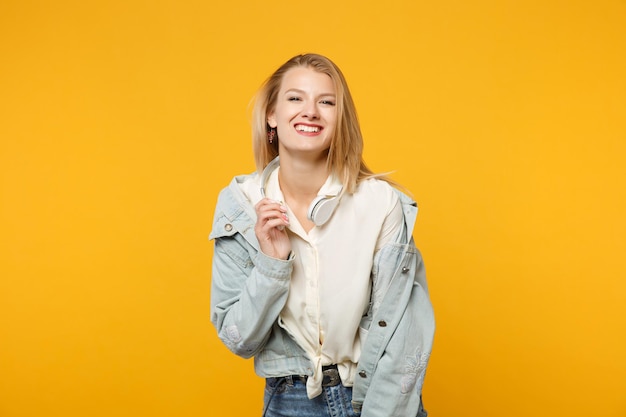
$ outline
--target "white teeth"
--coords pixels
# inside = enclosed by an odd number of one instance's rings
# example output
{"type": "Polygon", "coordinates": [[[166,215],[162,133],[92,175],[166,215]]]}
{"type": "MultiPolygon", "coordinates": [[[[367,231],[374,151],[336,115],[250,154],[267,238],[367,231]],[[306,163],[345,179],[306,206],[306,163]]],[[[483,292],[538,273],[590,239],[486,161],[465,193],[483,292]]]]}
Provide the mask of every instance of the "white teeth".
{"type": "Polygon", "coordinates": [[[317,132],[320,130],[319,127],[308,126],[302,125],[297,125],[296,128],[299,131],[307,132],[312,133],[317,132]]]}

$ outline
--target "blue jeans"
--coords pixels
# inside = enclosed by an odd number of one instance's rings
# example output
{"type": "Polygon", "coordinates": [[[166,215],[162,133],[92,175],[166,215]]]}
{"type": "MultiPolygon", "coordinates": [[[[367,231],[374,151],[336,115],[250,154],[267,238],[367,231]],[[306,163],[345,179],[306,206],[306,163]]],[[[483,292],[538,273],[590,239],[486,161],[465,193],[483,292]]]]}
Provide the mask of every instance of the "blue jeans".
{"type": "Polygon", "coordinates": [[[305,383],[297,379],[281,377],[279,378],[267,378],[264,397],[264,412],[263,417],[358,417],[361,413],[355,413],[351,407],[352,387],[346,387],[341,384],[329,387],[324,387],[321,395],[308,400],[305,383]]]}

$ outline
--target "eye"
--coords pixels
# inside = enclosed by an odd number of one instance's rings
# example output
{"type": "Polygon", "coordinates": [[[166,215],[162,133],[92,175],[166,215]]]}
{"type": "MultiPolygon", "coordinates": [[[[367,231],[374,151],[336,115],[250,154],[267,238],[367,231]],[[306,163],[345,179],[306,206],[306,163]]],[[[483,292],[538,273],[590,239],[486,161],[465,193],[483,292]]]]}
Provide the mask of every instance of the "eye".
{"type": "Polygon", "coordinates": [[[327,100],[323,100],[319,103],[326,105],[333,106],[335,106],[335,102],[332,100],[325,99],[327,100]]]}
{"type": "Polygon", "coordinates": [[[300,98],[296,96],[292,96],[288,98],[288,101],[300,101],[300,98]]]}

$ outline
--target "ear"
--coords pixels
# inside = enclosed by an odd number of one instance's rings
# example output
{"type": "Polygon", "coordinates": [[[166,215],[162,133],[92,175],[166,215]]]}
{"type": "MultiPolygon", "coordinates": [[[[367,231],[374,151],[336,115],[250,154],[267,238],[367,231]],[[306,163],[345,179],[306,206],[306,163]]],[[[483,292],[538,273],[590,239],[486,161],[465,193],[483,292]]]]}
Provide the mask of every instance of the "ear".
{"type": "Polygon", "coordinates": [[[275,128],[277,127],[277,123],[274,114],[274,112],[270,113],[269,113],[267,117],[267,123],[270,127],[275,128]]]}

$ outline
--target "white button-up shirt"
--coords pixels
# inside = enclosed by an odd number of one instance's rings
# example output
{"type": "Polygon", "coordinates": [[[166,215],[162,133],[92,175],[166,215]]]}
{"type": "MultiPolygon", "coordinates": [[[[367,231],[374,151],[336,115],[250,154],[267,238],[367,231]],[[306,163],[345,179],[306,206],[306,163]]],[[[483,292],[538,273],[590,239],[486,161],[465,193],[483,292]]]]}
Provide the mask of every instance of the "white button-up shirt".
{"type": "MultiPolygon", "coordinates": [[[[387,242],[396,238],[403,228],[403,214],[398,196],[387,182],[375,179],[361,181],[355,194],[344,194],[330,220],[322,226],[314,226],[307,234],[287,205],[290,224],[288,231],[295,257],[287,302],[280,315],[279,322],[307,353],[313,363],[313,376],[307,380],[307,393],[310,399],[322,392],[322,365],[337,364],[343,385],[352,386],[361,350],[361,343],[365,335],[359,324],[369,305],[371,286],[370,276],[375,252],[387,242]]],[[[284,198],[278,183],[278,168],[269,177],[266,187],[266,197],[284,203],[284,198]]],[[[335,195],[341,190],[341,183],[330,176],[320,190],[319,195],[335,195]]],[[[255,205],[260,198],[258,176],[255,184],[242,184],[242,188],[255,205]]]]}

